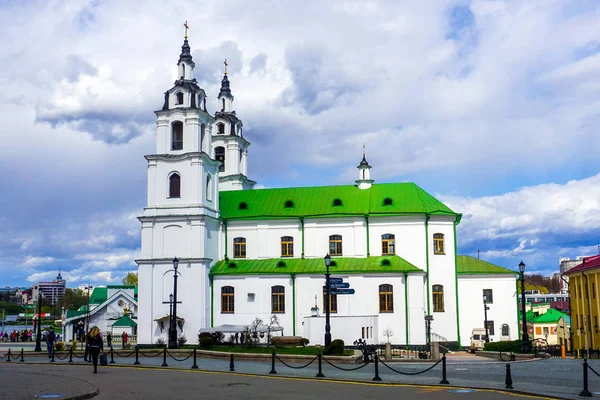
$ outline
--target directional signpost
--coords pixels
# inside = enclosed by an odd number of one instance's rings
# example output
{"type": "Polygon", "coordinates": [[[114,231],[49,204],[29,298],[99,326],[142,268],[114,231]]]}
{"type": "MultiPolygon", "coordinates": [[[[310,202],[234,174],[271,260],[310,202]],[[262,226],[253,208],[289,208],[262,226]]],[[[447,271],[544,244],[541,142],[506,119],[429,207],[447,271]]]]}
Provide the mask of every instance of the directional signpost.
{"type": "Polygon", "coordinates": [[[329,278],[330,285],[331,284],[336,284],[343,283],[343,278],[329,278]]]}
{"type": "Polygon", "coordinates": [[[330,292],[330,293],[334,295],[346,295],[355,294],[355,290],[353,289],[335,289],[330,292]]]}
{"type": "MultiPolygon", "coordinates": [[[[355,294],[355,290],[350,288],[350,284],[347,282],[343,282],[343,278],[329,278],[330,283],[329,287],[331,295],[346,295],[355,294]]],[[[323,288],[324,293],[326,292],[326,288],[324,285],[323,288]]]]}

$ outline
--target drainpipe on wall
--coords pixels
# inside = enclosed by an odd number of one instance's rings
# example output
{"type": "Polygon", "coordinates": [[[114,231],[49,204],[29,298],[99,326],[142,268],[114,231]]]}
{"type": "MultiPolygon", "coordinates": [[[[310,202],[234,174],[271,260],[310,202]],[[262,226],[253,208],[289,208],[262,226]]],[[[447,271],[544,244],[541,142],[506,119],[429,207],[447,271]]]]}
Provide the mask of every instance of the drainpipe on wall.
{"type": "MultiPolygon", "coordinates": [[[[427,310],[427,315],[431,315],[430,308],[430,295],[429,272],[429,249],[428,245],[429,241],[428,226],[428,222],[430,218],[430,214],[426,214],[425,224],[425,228],[426,234],[425,233],[426,245],[426,276],[427,310]]],[[[427,343],[431,343],[431,329],[429,328],[426,333],[427,343]]]]}
{"type": "Polygon", "coordinates": [[[292,311],[293,325],[292,323],[293,331],[293,336],[296,336],[296,295],[295,278],[295,274],[291,274],[292,286],[292,311]]]}
{"type": "Polygon", "coordinates": [[[210,274],[209,273],[209,278],[211,294],[211,328],[214,327],[214,283],[213,276],[210,274]]]}
{"type": "Polygon", "coordinates": [[[457,250],[456,227],[460,221],[460,217],[458,215],[454,222],[453,226],[454,238],[453,236],[454,246],[454,252],[455,274],[455,288],[456,310],[457,334],[458,344],[459,348],[462,348],[461,342],[460,327],[459,303],[458,282],[457,259],[457,250]]]}
{"type": "Polygon", "coordinates": [[[224,259],[226,260],[228,259],[227,252],[228,246],[228,240],[227,225],[227,221],[225,220],[223,220],[224,232],[225,241],[224,246],[224,259]]]}
{"type": "MultiPolygon", "coordinates": [[[[585,328],[587,332],[588,328],[588,323],[590,327],[589,331],[590,333],[590,344],[592,349],[594,347],[593,340],[593,335],[591,327],[592,322],[591,319],[591,309],[589,291],[589,287],[588,278],[585,274],[583,270],[581,275],[585,278],[586,282],[586,294],[588,309],[588,315],[586,327],[585,328]]],[[[588,358],[590,353],[590,348],[587,349],[588,353],[588,358]]]]}
{"type": "Polygon", "coordinates": [[[365,215],[366,230],[367,250],[367,257],[371,256],[370,255],[370,245],[369,243],[370,241],[369,224],[368,219],[368,215],[365,215]]]}
{"type": "MultiPolygon", "coordinates": [[[[573,326],[572,313],[571,305],[570,290],[570,286],[568,281],[564,278],[563,274],[560,275],[560,276],[567,286],[568,302],[569,312],[569,316],[571,323],[571,328],[570,326],[568,341],[567,346],[572,352],[572,345],[571,341],[572,341],[570,330],[571,331],[573,326]]],[[[566,335],[566,329],[564,325],[564,317],[563,319],[563,330],[566,335]]]]}
{"type": "Polygon", "coordinates": [[[404,280],[405,288],[405,330],[406,346],[410,345],[409,344],[409,317],[408,296],[408,273],[404,271],[404,275],[405,281],[404,280]]]}
{"type": "Polygon", "coordinates": [[[301,258],[304,259],[305,253],[305,234],[304,221],[304,217],[300,217],[301,227],[301,237],[302,235],[301,244],[301,258]]]}

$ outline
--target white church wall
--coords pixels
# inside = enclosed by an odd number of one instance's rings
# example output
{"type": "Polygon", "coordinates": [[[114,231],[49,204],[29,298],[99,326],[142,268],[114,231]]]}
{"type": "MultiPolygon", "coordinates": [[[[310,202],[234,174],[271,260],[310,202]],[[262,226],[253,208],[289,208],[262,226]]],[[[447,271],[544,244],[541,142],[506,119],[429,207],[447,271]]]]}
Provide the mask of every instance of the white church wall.
{"type": "MultiPolygon", "coordinates": [[[[331,315],[330,323],[332,340],[338,339],[342,339],[346,345],[352,345],[357,339],[361,338],[371,344],[376,344],[381,342],[381,328],[379,320],[380,315],[354,316],[347,316],[331,315]]],[[[303,317],[300,322],[302,326],[302,330],[297,334],[309,339],[309,345],[323,345],[324,341],[325,323],[325,317],[323,313],[318,317],[303,317]]]]}
{"type": "Polygon", "coordinates": [[[382,256],[382,234],[395,234],[396,254],[419,268],[424,269],[426,264],[425,251],[425,231],[424,218],[421,216],[404,216],[400,217],[369,217],[370,249],[371,256],[382,256]]]}
{"type": "MultiPolygon", "coordinates": [[[[409,332],[408,343],[412,345],[426,344],[426,333],[424,316],[426,315],[426,305],[425,301],[426,297],[425,286],[425,276],[420,274],[410,274],[408,277],[408,285],[409,283],[407,298],[408,296],[409,322],[409,332]]],[[[396,343],[396,338],[394,335],[394,343],[396,343]]]]}
{"type": "Polygon", "coordinates": [[[454,233],[454,217],[432,216],[429,222],[428,236],[429,244],[429,293],[431,305],[430,312],[434,319],[431,324],[432,333],[440,335],[450,341],[454,341],[458,340],[458,334],[456,310],[456,287],[454,233]],[[444,312],[434,312],[432,287],[437,284],[443,285],[444,297],[444,312]],[[440,233],[444,234],[444,254],[435,254],[433,237],[435,233],[440,233]]]}
{"type": "Polygon", "coordinates": [[[483,289],[493,289],[493,303],[488,305],[488,321],[494,321],[494,335],[490,335],[490,340],[494,341],[507,340],[517,340],[519,336],[516,296],[515,276],[511,275],[459,275],[458,283],[459,289],[460,322],[461,336],[461,345],[470,347],[470,337],[473,328],[484,328],[483,289]],[[509,328],[509,337],[503,337],[501,330],[502,324],[507,324],[509,328]]]}
{"type": "Polygon", "coordinates": [[[334,218],[308,219],[305,219],[305,257],[309,258],[312,257],[322,258],[329,253],[329,235],[342,235],[342,257],[366,257],[366,230],[364,218],[334,218]]]}
{"type": "Polygon", "coordinates": [[[294,238],[294,257],[298,259],[301,255],[301,247],[302,239],[300,221],[292,218],[291,220],[253,221],[235,221],[229,222],[227,227],[228,239],[228,258],[234,258],[234,239],[238,237],[242,237],[246,238],[246,258],[250,259],[271,258],[281,258],[281,236],[290,236],[294,238]]]}

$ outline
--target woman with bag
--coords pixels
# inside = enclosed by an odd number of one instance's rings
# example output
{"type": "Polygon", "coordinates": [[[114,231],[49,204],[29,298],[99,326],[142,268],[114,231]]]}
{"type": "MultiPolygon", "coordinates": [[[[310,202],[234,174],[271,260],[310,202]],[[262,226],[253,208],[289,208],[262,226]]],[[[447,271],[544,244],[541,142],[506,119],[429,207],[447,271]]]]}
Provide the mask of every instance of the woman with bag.
{"type": "Polygon", "coordinates": [[[102,350],[103,352],[103,341],[102,336],[98,327],[94,325],[88,334],[89,351],[93,361],[94,371],[93,373],[97,373],[97,367],[99,355],[102,350]]]}

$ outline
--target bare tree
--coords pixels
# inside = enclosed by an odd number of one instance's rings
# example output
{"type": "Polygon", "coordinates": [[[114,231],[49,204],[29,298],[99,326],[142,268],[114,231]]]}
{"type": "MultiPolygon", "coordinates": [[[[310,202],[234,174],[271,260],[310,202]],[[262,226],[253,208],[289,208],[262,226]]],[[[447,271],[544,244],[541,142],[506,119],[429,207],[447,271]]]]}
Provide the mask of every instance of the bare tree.
{"type": "Polygon", "coordinates": [[[387,327],[382,331],[383,336],[387,337],[387,343],[390,343],[390,336],[391,338],[394,334],[394,332],[391,328],[387,327]]]}

